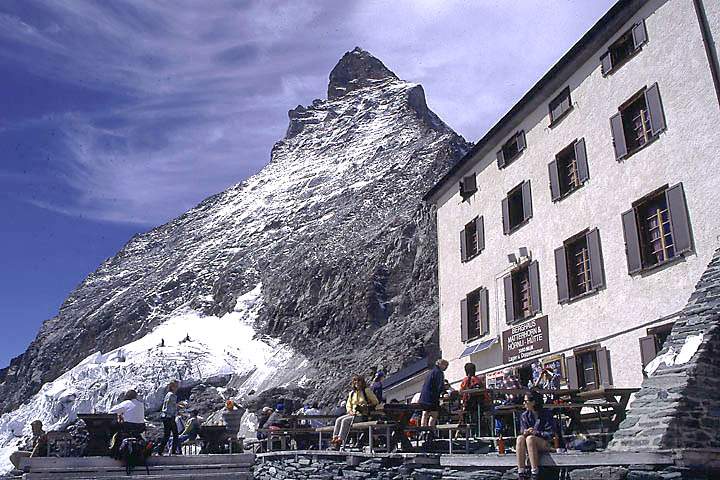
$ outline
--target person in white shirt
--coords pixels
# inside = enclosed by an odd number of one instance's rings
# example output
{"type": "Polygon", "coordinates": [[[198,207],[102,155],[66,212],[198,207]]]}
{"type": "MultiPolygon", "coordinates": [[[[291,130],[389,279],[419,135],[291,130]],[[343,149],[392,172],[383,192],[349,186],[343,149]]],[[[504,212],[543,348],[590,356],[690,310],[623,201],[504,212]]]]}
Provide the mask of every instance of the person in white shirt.
{"type": "Polygon", "coordinates": [[[117,414],[121,424],[122,430],[131,435],[136,435],[145,431],[145,410],[144,403],[139,399],[136,391],[131,389],[127,391],[122,402],[112,407],[107,413],[117,414]]]}

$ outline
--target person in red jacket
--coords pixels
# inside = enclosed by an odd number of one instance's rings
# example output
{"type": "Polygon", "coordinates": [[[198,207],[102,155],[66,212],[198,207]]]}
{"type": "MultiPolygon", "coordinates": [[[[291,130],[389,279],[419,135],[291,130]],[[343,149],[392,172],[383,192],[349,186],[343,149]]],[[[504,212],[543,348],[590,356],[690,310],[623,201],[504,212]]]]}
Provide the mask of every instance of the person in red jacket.
{"type": "Polygon", "coordinates": [[[464,421],[470,425],[476,425],[479,431],[479,421],[482,417],[482,409],[484,396],[476,395],[472,395],[468,393],[463,393],[464,390],[473,389],[485,389],[485,384],[484,379],[476,375],[476,366],[472,363],[466,363],[464,367],[466,375],[460,385],[460,389],[461,395],[460,400],[464,421]]]}

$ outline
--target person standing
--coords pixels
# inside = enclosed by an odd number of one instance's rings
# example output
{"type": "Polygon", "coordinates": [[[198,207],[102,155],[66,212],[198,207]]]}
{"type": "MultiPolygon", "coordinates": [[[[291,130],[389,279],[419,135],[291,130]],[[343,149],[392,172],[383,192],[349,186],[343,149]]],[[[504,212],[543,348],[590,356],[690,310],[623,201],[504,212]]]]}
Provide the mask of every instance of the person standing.
{"type": "Polygon", "coordinates": [[[179,435],[177,425],[175,418],[178,410],[177,399],[178,382],[175,379],[168,384],[168,391],[165,396],[161,412],[164,432],[158,451],[158,455],[162,455],[172,433],[172,454],[180,454],[180,445],[178,439],[179,435]]]}
{"type": "Polygon", "coordinates": [[[445,379],[444,372],[447,368],[449,364],[447,360],[439,359],[436,362],[434,367],[427,376],[423,385],[420,396],[419,403],[423,405],[423,411],[421,419],[421,426],[425,427],[429,426],[434,427],[437,423],[439,415],[440,405],[440,397],[443,391],[445,379]]]}
{"type": "Polygon", "coordinates": [[[381,370],[376,373],[371,386],[372,389],[379,402],[384,402],[383,390],[383,386],[382,382],[383,382],[385,376],[384,372],[381,370]]]}

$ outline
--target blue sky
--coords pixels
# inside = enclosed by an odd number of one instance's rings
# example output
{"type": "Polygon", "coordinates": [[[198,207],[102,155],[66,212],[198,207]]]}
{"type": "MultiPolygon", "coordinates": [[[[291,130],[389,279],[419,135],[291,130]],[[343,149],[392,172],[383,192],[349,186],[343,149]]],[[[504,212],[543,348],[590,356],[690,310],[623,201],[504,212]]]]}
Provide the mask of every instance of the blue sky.
{"type": "Polygon", "coordinates": [[[358,45],[373,53],[401,78],[424,85],[429,106],[469,141],[477,140],[612,4],[611,0],[355,1],[268,1],[238,0],[78,1],[2,0],[0,8],[0,278],[0,367],[25,349],[44,320],[53,316],[68,293],[104,259],[112,255],[134,234],[166,222],[209,196],[251,175],[268,162],[272,144],[285,134],[288,109],[325,97],[328,74],[343,53],[358,45]]]}

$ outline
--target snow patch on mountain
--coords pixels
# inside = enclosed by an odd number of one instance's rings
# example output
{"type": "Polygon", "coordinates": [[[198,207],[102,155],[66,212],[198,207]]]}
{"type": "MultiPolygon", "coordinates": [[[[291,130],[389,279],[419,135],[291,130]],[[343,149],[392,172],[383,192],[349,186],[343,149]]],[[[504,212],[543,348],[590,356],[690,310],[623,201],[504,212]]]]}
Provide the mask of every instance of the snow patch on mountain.
{"type": "Polygon", "coordinates": [[[187,307],[179,309],[160,325],[140,339],[106,353],[95,352],[55,380],[42,386],[41,391],[16,410],[0,417],[0,474],[10,470],[9,455],[17,449],[18,442],[31,433],[30,422],[37,419],[42,421],[46,431],[57,430],[76,420],[77,414],[104,411],[117,402],[128,389],[136,389],[150,412],[160,409],[168,380],[176,378],[184,385],[193,385],[213,377],[232,374],[249,377],[242,383],[241,391],[260,390],[283,385],[302,378],[307,362],[286,345],[281,345],[277,339],[257,336],[253,326],[262,305],[262,285],[258,284],[255,288],[238,298],[234,311],[222,316],[203,316],[187,307]],[[277,371],[291,371],[295,378],[277,375],[277,371]]]}

